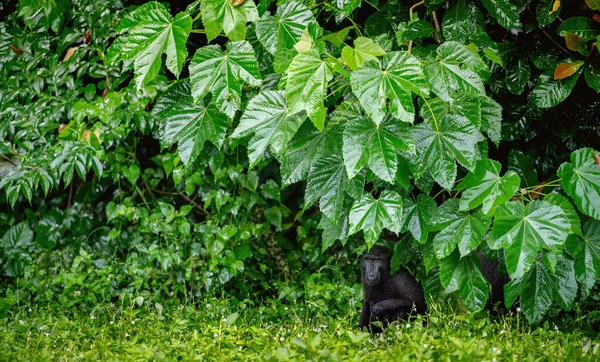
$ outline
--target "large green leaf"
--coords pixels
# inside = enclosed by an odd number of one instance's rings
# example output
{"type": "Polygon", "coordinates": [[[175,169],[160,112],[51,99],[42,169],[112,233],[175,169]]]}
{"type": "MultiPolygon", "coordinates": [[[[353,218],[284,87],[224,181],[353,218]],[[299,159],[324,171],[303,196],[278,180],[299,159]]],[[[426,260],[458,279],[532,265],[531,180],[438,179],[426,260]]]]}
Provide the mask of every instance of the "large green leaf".
{"type": "Polygon", "coordinates": [[[600,277],[600,221],[594,220],[590,220],[585,224],[583,237],[571,236],[567,241],[566,247],[569,252],[575,259],[575,270],[577,279],[582,284],[585,295],[588,295],[600,277]]]}
{"type": "Polygon", "coordinates": [[[393,52],[385,55],[381,63],[377,60],[367,61],[357,70],[351,73],[351,84],[353,92],[372,119],[377,124],[381,123],[387,111],[388,104],[393,117],[406,122],[413,122],[415,113],[411,92],[421,95],[429,95],[429,86],[425,80],[419,60],[408,52],[393,52]]]}
{"type": "Polygon", "coordinates": [[[433,220],[433,224],[430,228],[431,231],[440,231],[433,239],[433,248],[437,258],[442,259],[451,254],[458,245],[461,257],[467,255],[478,247],[488,229],[491,219],[487,217],[480,211],[471,213],[459,211],[459,201],[456,199],[449,199],[440,206],[438,216],[433,220]]]}
{"type": "Polygon", "coordinates": [[[414,144],[408,126],[388,116],[380,125],[375,124],[372,120],[364,117],[354,117],[346,126],[344,130],[343,143],[344,160],[349,178],[353,178],[367,163],[371,170],[384,181],[392,182],[396,176],[398,159],[396,151],[401,150],[414,154],[415,150],[414,144]]]}
{"type": "Polygon", "coordinates": [[[600,220],[600,165],[597,157],[600,157],[600,153],[588,148],[584,148],[576,151],[571,154],[571,163],[563,163],[557,172],[565,191],[573,200],[580,211],[587,215],[600,220]]]}
{"type": "Polygon", "coordinates": [[[219,35],[223,31],[231,40],[235,41],[244,40],[246,36],[246,23],[257,21],[259,16],[256,6],[253,0],[246,0],[237,5],[233,5],[231,0],[201,0],[200,6],[202,17],[202,22],[204,26],[208,40],[211,41],[219,35]]]}
{"type": "Polygon", "coordinates": [[[31,259],[31,249],[33,245],[34,237],[34,233],[29,226],[27,222],[21,222],[7,230],[6,232],[0,240],[0,250],[3,250],[4,258],[2,268],[5,274],[11,277],[18,277],[23,274],[25,265],[24,262],[31,259]]]}
{"type": "Polygon", "coordinates": [[[198,49],[190,62],[190,69],[193,97],[197,100],[201,100],[208,92],[212,93],[213,101],[220,110],[232,118],[240,107],[242,87],[243,83],[248,83],[254,86],[259,86],[262,81],[253,47],[246,41],[228,42],[226,52],[222,51],[221,47],[217,45],[210,45],[198,49]]]}
{"type": "Polygon", "coordinates": [[[292,49],[301,37],[308,24],[315,21],[313,13],[302,3],[295,1],[290,1],[279,6],[275,15],[271,15],[267,13],[264,14],[256,26],[256,34],[260,42],[268,52],[274,55],[277,49],[292,49]]]}
{"type": "Polygon", "coordinates": [[[402,29],[397,32],[397,37],[399,45],[402,45],[402,43],[417,39],[426,38],[432,37],[435,33],[435,29],[431,23],[423,20],[414,20],[408,22],[406,28],[402,29]]]}
{"type": "Polygon", "coordinates": [[[370,247],[377,241],[382,230],[386,228],[396,233],[400,232],[400,227],[402,220],[402,199],[396,192],[385,190],[381,194],[377,200],[371,194],[367,193],[363,194],[361,198],[355,201],[350,212],[349,219],[349,236],[363,229],[365,240],[370,247]]]}
{"type": "Polygon", "coordinates": [[[501,139],[502,106],[489,97],[484,95],[464,93],[459,93],[455,98],[452,105],[457,112],[471,121],[480,131],[484,131],[497,146],[501,139]]]}
{"type": "Polygon", "coordinates": [[[492,17],[502,26],[507,29],[515,29],[520,28],[519,13],[516,6],[514,5],[512,0],[480,0],[489,12],[492,17]]]}
{"type": "Polygon", "coordinates": [[[486,214],[492,213],[497,206],[510,200],[520,186],[520,179],[518,175],[511,171],[507,171],[505,175],[501,177],[499,176],[501,165],[499,162],[488,159],[484,159],[477,162],[475,169],[468,174],[456,187],[457,190],[463,190],[460,201],[460,210],[470,210],[482,205],[482,211],[486,214]]]}
{"type": "Polygon", "coordinates": [[[557,258],[556,269],[554,273],[547,269],[546,265],[540,261],[536,262],[530,270],[521,278],[515,279],[505,286],[505,299],[507,306],[511,306],[517,296],[520,296],[520,302],[523,312],[530,323],[538,323],[545,315],[554,301],[563,309],[570,310],[577,294],[577,284],[575,276],[574,265],[573,261],[567,257],[562,255],[557,258]]]}
{"type": "Polygon", "coordinates": [[[136,9],[123,19],[117,30],[124,34],[117,38],[108,50],[107,57],[108,61],[113,63],[123,61],[125,70],[133,65],[135,71],[134,77],[137,88],[141,89],[143,85],[153,80],[160,70],[163,54],[166,54],[166,65],[169,70],[178,77],[181,72],[185,60],[188,54],[186,43],[192,28],[192,19],[187,13],[179,13],[174,19],[163,5],[157,2],[149,2],[136,9]]]}
{"type": "Polygon", "coordinates": [[[556,106],[567,98],[572,91],[583,70],[582,68],[573,75],[561,80],[554,80],[552,73],[547,72],[540,75],[533,90],[532,95],[533,102],[540,108],[550,108],[556,106]]]}
{"type": "Polygon", "coordinates": [[[324,106],[324,99],[329,81],[333,76],[328,64],[321,59],[319,51],[315,48],[298,54],[292,61],[287,71],[286,99],[292,112],[298,112],[305,110],[313,123],[318,130],[322,131],[325,123],[326,110],[324,106]]]}
{"type": "Polygon", "coordinates": [[[531,68],[529,64],[529,60],[525,57],[520,57],[509,65],[506,70],[506,77],[505,77],[507,89],[514,94],[522,94],[530,80],[531,74],[531,68]]]}
{"type": "Polygon", "coordinates": [[[283,186],[287,186],[299,181],[307,179],[312,165],[321,157],[325,155],[337,154],[342,152],[342,127],[338,126],[327,127],[324,131],[320,132],[309,122],[305,122],[298,131],[289,144],[281,162],[281,174],[283,186]]]}
{"type": "Polygon", "coordinates": [[[185,165],[190,165],[200,153],[206,140],[218,147],[222,145],[227,131],[228,119],[212,103],[207,107],[200,103],[196,105],[191,94],[191,86],[187,81],[177,83],[169,88],[158,100],[153,109],[153,115],[160,124],[160,139],[163,145],[171,145],[177,143],[180,156],[185,165]]]}
{"type": "Polygon", "coordinates": [[[495,249],[506,248],[507,260],[507,270],[511,278],[521,278],[532,266],[539,251],[563,245],[570,231],[570,223],[566,215],[560,207],[543,201],[536,200],[525,206],[519,202],[515,201],[497,206],[492,232],[487,241],[490,248],[495,249]]]}
{"type": "Polygon", "coordinates": [[[445,101],[449,101],[454,97],[461,92],[479,94],[485,94],[485,88],[481,76],[486,76],[488,69],[484,62],[475,54],[463,45],[457,42],[450,41],[443,44],[437,48],[437,61],[426,63],[425,70],[433,91],[438,96],[445,101]]]}
{"type": "Polygon", "coordinates": [[[414,168],[413,173],[420,176],[428,170],[438,184],[448,190],[452,189],[456,178],[457,168],[455,160],[470,170],[475,167],[475,163],[480,157],[477,147],[477,143],[485,139],[466,118],[458,115],[447,114],[441,119],[434,118],[434,122],[423,122],[412,128],[413,138],[416,144],[417,154],[416,159],[412,160],[414,168]]]}
{"type": "Polygon", "coordinates": [[[561,23],[557,30],[560,35],[564,36],[565,33],[571,33],[583,38],[588,41],[600,36],[600,26],[590,17],[586,17],[580,16],[578,17],[571,17],[567,19],[561,23]]]}
{"type": "Polygon", "coordinates": [[[297,114],[289,114],[283,91],[267,90],[254,97],[249,103],[244,113],[241,118],[238,126],[231,137],[242,137],[250,134],[254,134],[248,146],[248,154],[251,168],[260,161],[269,144],[274,149],[276,153],[281,153],[289,143],[304,120],[304,118],[297,114]]]}
{"type": "Polygon", "coordinates": [[[444,38],[448,41],[456,41],[463,44],[468,44],[472,42],[477,42],[477,40],[488,40],[489,37],[485,31],[485,22],[482,14],[478,7],[472,3],[466,0],[459,0],[450,3],[448,10],[444,12],[442,27],[444,38]]]}
{"type": "Polygon", "coordinates": [[[415,203],[411,199],[405,198],[403,207],[404,207],[401,232],[409,231],[416,240],[421,244],[426,243],[432,223],[433,219],[437,218],[438,212],[438,207],[435,201],[429,196],[425,194],[419,194],[415,203]]]}
{"type": "Polygon", "coordinates": [[[441,284],[445,288],[445,292],[448,293],[458,290],[460,296],[468,309],[472,311],[478,311],[483,309],[486,305],[489,293],[489,283],[481,272],[479,260],[476,255],[469,255],[462,257],[456,252],[440,261],[440,269],[439,276],[441,284]]]}
{"type": "Polygon", "coordinates": [[[333,245],[336,240],[341,240],[343,245],[347,239],[349,223],[349,208],[342,208],[342,214],[336,224],[334,225],[326,216],[322,215],[318,228],[323,230],[322,235],[322,250],[323,252],[331,246],[333,245]]]}
{"type": "Polygon", "coordinates": [[[354,40],[354,48],[347,45],[342,49],[341,57],[344,60],[351,70],[357,70],[364,62],[377,59],[377,56],[381,56],[386,54],[385,50],[371,39],[364,37],[359,37],[354,40]]]}
{"type": "Polygon", "coordinates": [[[569,221],[570,227],[570,233],[578,235],[583,236],[581,225],[581,220],[574,207],[569,200],[564,196],[554,193],[545,196],[543,200],[547,202],[557,206],[561,208],[567,217],[569,221]]]}
{"type": "Polygon", "coordinates": [[[341,154],[332,154],[321,157],[314,162],[309,172],[310,176],[307,183],[305,195],[305,208],[309,207],[320,198],[319,206],[322,213],[328,218],[332,225],[336,225],[339,219],[344,199],[344,195],[345,185],[349,182],[345,170],[343,159],[341,154]]]}

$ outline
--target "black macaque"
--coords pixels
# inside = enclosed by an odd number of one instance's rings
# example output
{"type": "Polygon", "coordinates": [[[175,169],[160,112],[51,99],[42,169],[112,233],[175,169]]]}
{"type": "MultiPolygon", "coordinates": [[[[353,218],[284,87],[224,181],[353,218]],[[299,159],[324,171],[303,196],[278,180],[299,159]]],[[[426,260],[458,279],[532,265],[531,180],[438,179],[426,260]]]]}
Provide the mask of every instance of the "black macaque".
{"type": "Polygon", "coordinates": [[[487,259],[482,252],[478,252],[478,256],[480,260],[482,273],[489,283],[491,287],[491,291],[486,308],[487,309],[493,311],[493,307],[499,304],[501,308],[504,306],[504,285],[510,281],[508,274],[498,271],[499,261],[492,259],[487,259]]]}
{"type": "Polygon", "coordinates": [[[396,320],[406,320],[412,313],[422,313],[426,312],[426,306],[423,289],[418,281],[406,270],[401,270],[391,276],[390,269],[391,253],[385,246],[374,246],[364,257],[361,264],[361,277],[364,294],[364,302],[359,325],[360,330],[367,326],[374,333],[382,332],[379,327],[370,325],[372,322],[381,321],[384,327],[396,320]]]}

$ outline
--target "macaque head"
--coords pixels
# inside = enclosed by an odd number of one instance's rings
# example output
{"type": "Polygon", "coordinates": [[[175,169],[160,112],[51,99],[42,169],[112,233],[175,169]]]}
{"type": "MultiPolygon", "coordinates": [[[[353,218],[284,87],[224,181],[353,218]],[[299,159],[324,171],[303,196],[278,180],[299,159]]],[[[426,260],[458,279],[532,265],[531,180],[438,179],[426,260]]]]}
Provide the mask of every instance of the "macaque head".
{"type": "Polygon", "coordinates": [[[390,275],[390,253],[388,249],[382,246],[374,246],[363,258],[361,265],[361,272],[363,283],[368,286],[374,286],[380,283],[381,280],[384,279],[390,275]]]}

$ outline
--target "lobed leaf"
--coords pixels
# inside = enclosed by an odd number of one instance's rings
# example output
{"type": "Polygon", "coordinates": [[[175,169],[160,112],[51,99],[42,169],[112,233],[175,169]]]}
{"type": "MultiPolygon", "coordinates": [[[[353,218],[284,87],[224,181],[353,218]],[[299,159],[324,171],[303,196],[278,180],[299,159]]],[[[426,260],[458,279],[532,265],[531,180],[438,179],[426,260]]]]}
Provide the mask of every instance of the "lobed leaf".
{"type": "Polygon", "coordinates": [[[190,78],[192,86],[192,95],[196,101],[203,99],[207,93],[212,93],[213,98],[212,102],[224,113],[233,118],[236,112],[240,107],[243,82],[259,87],[262,81],[253,47],[246,41],[238,42],[228,42],[225,53],[218,45],[210,45],[198,49],[190,62],[190,78]]]}

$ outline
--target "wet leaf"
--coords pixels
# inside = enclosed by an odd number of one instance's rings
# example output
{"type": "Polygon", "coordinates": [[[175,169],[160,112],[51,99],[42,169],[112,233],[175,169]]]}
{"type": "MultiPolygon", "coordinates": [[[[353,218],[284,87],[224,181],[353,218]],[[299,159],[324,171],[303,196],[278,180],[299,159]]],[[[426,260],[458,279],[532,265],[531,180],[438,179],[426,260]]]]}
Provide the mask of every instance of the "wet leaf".
{"type": "Polygon", "coordinates": [[[495,249],[506,248],[506,264],[508,273],[512,279],[523,277],[528,270],[534,265],[535,258],[538,252],[544,249],[549,249],[562,246],[571,230],[570,223],[567,217],[561,208],[552,204],[542,201],[536,200],[525,206],[521,202],[514,201],[500,205],[496,210],[492,232],[487,241],[490,248],[495,249]]]}
{"type": "Polygon", "coordinates": [[[576,73],[579,69],[584,63],[583,61],[574,61],[576,62],[568,63],[563,63],[557,66],[554,72],[554,78],[555,80],[559,80],[564,79],[571,76],[576,73]]]}

